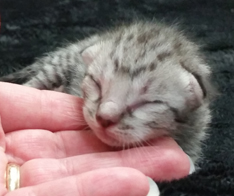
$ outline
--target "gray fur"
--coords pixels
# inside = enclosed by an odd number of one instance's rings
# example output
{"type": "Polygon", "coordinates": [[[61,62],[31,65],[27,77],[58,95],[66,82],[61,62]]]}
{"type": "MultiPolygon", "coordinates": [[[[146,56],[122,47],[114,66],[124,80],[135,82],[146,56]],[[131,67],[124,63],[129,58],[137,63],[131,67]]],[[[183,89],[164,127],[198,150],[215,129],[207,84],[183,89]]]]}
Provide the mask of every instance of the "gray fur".
{"type": "Polygon", "coordinates": [[[19,83],[40,89],[56,90],[60,89],[64,92],[84,98],[84,115],[87,122],[92,129],[103,142],[114,146],[135,145],[139,143],[165,134],[173,137],[194,162],[201,156],[201,142],[206,138],[206,131],[211,118],[209,107],[213,93],[213,87],[209,80],[210,70],[201,57],[195,44],[189,41],[179,32],[174,28],[157,23],[138,22],[130,25],[124,26],[102,34],[96,35],[48,54],[44,57],[39,59],[32,65],[16,73],[0,78],[0,81],[19,83]],[[104,136],[103,131],[109,136],[104,136]]]}

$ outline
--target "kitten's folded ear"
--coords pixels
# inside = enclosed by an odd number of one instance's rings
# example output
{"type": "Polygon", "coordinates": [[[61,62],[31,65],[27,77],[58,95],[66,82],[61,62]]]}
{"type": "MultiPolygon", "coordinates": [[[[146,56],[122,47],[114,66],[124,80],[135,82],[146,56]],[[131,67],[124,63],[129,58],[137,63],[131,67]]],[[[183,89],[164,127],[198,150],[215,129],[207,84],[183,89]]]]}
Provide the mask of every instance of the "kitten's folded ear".
{"type": "Polygon", "coordinates": [[[191,109],[194,109],[198,107],[203,103],[201,102],[207,101],[209,102],[216,97],[218,93],[217,92],[215,88],[211,83],[210,78],[210,74],[205,74],[202,76],[199,75],[194,73],[190,73],[189,80],[189,84],[190,98],[188,99],[188,103],[191,109]]]}
{"type": "Polygon", "coordinates": [[[187,103],[190,109],[193,109],[199,107],[202,103],[205,96],[205,93],[202,87],[199,83],[197,79],[195,78],[193,74],[189,73],[189,84],[187,89],[189,92],[189,96],[187,100],[187,103]]]}
{"type": "Polygon", "coordinates": [[[90,46],[84,50],[81,54],[83,60],[86,65],[89,66],[93,61],[100,51],[101,49],[101,43],[97,43],[94,45],[90,46]]]}

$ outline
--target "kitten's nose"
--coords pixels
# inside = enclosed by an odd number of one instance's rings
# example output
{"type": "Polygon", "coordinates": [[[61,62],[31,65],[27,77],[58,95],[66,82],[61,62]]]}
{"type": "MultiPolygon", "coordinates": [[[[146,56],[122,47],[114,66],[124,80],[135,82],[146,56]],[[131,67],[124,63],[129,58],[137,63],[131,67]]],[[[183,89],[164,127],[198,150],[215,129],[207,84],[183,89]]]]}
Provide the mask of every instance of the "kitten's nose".
{"type": "Polygon", "coordinates": [[[115,123],[110,120],[103,119],[101,116],[97,116],[96,118],[98,122],[102,127],[106,128],[114,124],[115,123]]]}
{"type": "Polygon", "coordinates": [[[121,110],[119,108],[117,104],[111,101],[103,103],[99,106],[99,109],[96,117],[98,122],[105,128],[118,122],[120,118],[121,114],[121,110]]]}

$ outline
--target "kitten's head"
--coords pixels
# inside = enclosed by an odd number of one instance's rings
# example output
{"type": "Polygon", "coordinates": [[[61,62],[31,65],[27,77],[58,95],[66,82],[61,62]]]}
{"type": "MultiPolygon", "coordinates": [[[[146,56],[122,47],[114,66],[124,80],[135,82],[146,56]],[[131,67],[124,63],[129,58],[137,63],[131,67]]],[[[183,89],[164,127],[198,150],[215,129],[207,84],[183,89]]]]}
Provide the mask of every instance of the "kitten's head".
{"type": "MultiPolygon", "coordinates": [[[[185,123],[188,115],[202,104],[204,97],[204,92],[196,77],[183,67],[186,60],[178,57],[173,51],[163,48],[158,51],[149,45],[141,43],[134,45],[135,41],[140,38],[130,34],[125,36],[127,38],[118,38],[118,45],[116,40],[109,40],[98,43],[86,49],[82,54],[84,62],[88,66],[87,73],[83,81],[84,105],[83,110],[85,118],[88,124],[98,137],[104,142],[112,146],[119,146],[137,144],[164,135],[170,134],[177,131],[178,124],[185,123]],[[131,43],[130,38],[133,39],[131,43]]],[[[210,72],[205,67],[205,71],[210,72]]]]}

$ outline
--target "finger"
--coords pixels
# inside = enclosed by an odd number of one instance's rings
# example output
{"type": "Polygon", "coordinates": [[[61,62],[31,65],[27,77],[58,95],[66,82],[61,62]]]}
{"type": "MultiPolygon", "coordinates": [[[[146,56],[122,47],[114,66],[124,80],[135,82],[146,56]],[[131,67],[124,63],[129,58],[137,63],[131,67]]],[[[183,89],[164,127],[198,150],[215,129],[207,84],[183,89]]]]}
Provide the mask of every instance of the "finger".
{"type": "Polygon", "coordinates": [[[27,195],[36,196],[65,196],[63,195],[70,196],[120,196],[146,196],[149,190],[149,184],[147,178],[143,174],[136,170],[129,168],[112,168],[108,169],[101,169],[92,171],[78,175],[73,176],[37,185],[16,190],[5,195],[8,196],[23,196],[27,195]]]}
{"type": "Polygon", "coordinates": [[[0,169],[0,195],[4,195],[7,192],[5,178],[5,173],[6,169],[7,161],[5,154],[2,148],[0,148],[0,162],[1,160],[0,169]]]}
{"type": "Polygon", "coordinates": [[[0,149],[2,149],[2,151],[5,151],[6,143],[5,138],[5,134],[2,127],[2,121],[0,116],[0,149]]]}
{"type": "Polygon", "coordinates": [[[108,146],[103,143],[90,131],[61,131],[53,133],[49,131],[43,130],[32,130],[24,130],[11,132],[6,134],[6,152],[9,161],[13,162],[17,162],[18,164],[22,164],[27,161],[32,159],[39,158],[63,158],[78,155],[99,152],[110,151],[111,147],[108,146]]]}
{"type": "Polygon", "coordinates": [[[115,152],[109,152],[89,154],[82,155],[59,160],[55,159],[35,159],[25,163],[21,168],[22,178],[22,186],[27,186],[45,182],[68,176],[73,175],[80,174],[89,171],[102,168],[119,167],[129,167],[134,168],[138,170],[157,181],[165,180],[169,180],[181,178],[186,176],[189,174],[190,164],[186,154],[179,148],[175,141],[169,138],[165,138],[158,141],[156,146],[148,146],[121,151],[115,152]]]}
{"type": "Polygon", "coordinates": [[[0,106],[0,112],[2,119],[2,123],[4,131],[6,132],[23,129],[31,129],[36,128],[41,129],[45,129],[53,131],[62,130],[72,130],[83,129],[86,124],[83,117],[82,110],[82,99],[66,94],[57,92],[47,91],[42,91],[35,89],[18,85],[0,82],[0,103],[5,103],[0,106]]]}
{"type": "Polygon", "coordinates": [[[6,183],[5,180],[5,173],[7,164],[7,160],[4,150],[5,152],[5,139],[4,132],[2,128],[1,122],[1,118],[0,120],[0,162],[1,160],[0,167],[0,195],[4,195],[7,191],[5,183],[6,183]]]}

